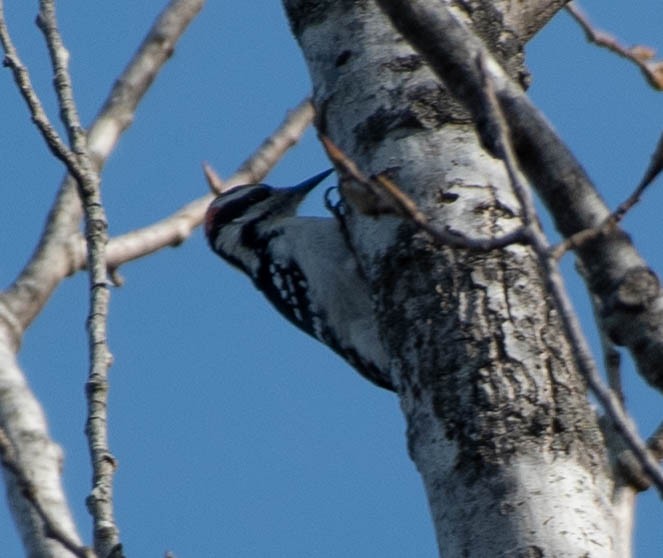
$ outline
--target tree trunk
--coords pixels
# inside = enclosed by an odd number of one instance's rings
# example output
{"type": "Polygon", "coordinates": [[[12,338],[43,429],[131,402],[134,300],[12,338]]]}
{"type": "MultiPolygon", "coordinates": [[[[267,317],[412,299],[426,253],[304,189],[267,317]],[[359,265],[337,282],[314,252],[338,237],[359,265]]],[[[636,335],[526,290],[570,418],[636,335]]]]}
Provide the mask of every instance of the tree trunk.
{"type": "MultiPolygon", "coordinates": [[[[521,243],[486,252],[455,249],[436,243],[410,223],[394,216],[361,214],[353,197],[346,196],[348,239],[372,288],[379,325],[406,420],[408,450],[423,478],[442,556],[492,556],[623,557],[630,555],[630,520],[623,521],[624,509],[614,505],[615,483],[604,439],[554,304],[546,290],[542,269],[530,247],[521,243]]],[[[470,117],[389,22],[373,1],[283,0],[293,31],[304,53],[312,78],[318,130],[331,138],[366,174],[387,173],[434,222],[472,238],[496,238],[521,225],[522,211],[502,163],[483,150],[470,117]]],[[[473,10],[457,13],[472,26],[512,77],[526,83],[522,52],[525,43],[561,2],[530,2],[527,10],[517,2],[511,14],[497,1],[459,2],[473,10]]],[[[341,189],[347,195],[353,187],[345,180],[341,189]]]]}

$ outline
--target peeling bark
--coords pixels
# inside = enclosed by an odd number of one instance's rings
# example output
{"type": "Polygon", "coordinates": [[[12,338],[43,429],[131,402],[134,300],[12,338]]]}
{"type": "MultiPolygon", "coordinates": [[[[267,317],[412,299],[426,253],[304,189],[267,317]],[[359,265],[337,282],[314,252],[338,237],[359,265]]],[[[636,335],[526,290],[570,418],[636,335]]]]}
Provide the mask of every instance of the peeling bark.
{"type": "MultiPolygon", "coordinates": [[[[442,556],[629,556],[630,533],[619,524],[612,500],[614,484],[604,439],[557,312],[549,296],[538,260],[529,246],[517,245],[482,253],[436,245],[414,225],[392,216],[366,217],[348,201],[347,223],[351,245],[372,287],[379,323],[408,427],[408,449],[424,481],[442,556]]],[[[468,114],[371,1],[337,2],[284,0],[286,10],[309,67],[313,84],[318,128],[355,161],[364,174],[386,173],[435,221],[472,238],[493,238],[520,227],[522,212],[502,163],[483,150],[468,114]]],[[[521,52],[525,41],[540,21],[497,32],[494,25],[510,18],[478,17],[502,8],[510,3],[461,2],[483,9],[463,13],[515,79],[525,76],[521,52]]]]}

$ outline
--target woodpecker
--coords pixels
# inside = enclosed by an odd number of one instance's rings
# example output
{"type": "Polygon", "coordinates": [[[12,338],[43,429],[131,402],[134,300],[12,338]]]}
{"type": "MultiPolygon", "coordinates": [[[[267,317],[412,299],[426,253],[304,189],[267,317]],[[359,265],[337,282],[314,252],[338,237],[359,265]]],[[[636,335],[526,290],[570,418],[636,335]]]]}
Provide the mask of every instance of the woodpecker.
{"type": "Polygon", "coordinates": [[[370,381],[383,388],[393,390],[385,353],[379,336],[368,285],[360,273],[354,255],[346,243],[338,221],[332,218],[296,216],[296,211],[307,194],[334,170],[329,169],[291,188],[276,188],[263,184],[252,184],[236,187],[221,194],[210,204],[205,217],[205,232],[212,250],[222,258],[246,274],[277,310],[294,325],[331,348],[370,381]]]}

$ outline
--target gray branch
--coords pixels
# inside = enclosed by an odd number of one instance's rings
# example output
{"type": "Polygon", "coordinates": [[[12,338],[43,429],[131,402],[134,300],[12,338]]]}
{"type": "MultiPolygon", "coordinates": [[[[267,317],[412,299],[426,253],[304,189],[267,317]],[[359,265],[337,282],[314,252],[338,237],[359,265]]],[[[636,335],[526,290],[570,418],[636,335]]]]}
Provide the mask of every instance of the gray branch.
{"type": "Polygon", "coordinates": [[[530,242],[545,273],[545,277],[548,289],[552,296],[563,323],[566,334],[571,344],[579,368],[592,392],[601,404],[610,418],[613,426],[636,457],[639,464],[663,496],[663,474],[654,455],[650,453],[645,443],[639,436],[632,420],[625,412],[621,400],[616,392],[607,387],[601,379],[600,373],[565,288],[563,280],[547,239],[538,225],[535,206],[530,191],[520,178],[520,171],[511,145],[508,124],[501,111],[488,75],[484,74],[485,112],[495,133],[495,153],[504,162],[514,191],[523,209],[523,220],[530,242]]]}
{"type": "MultiPolygon", "coordinates": [[[[113,86],[98,115],[88,131],[87,149],[100,169],[114,149],[121,135],[132,123],[135,110],[163,66],[172,55],[175,45],[193,19],[202,9],[205,0],[172,0],[157,19],[133,58],[113,86]]],[[[14,335],[17,347],[24,331],[38,314],[62,279],[76,270],[69,255],[82,215],[82,210],[74,182],[68,174],[64,179],[35,252],[28,263],[8,290],[0,294],[0,319],[4,318],[14,335]],[[3,305],[9,312],[2,312],[3,305]]]]}
{"type": "MultiPolygon", "coordinates": [[[[421,0],[376,0],[396,28],[425,58],[435,73],[471,113],[479,126],[486,120],[481,99],[482,76],[474,62],[480,57],[485,60],[500,107],[509,123],[511,138],[519,164],[551,213],[557,227],[564,237],[599,226],[610,213],[583,169],[549,124],[490,54],[479,38],[442,3],[432,3],[421,0]]],[[[618,228],[578,247],[576,253],[586,270],[588,287],[601,301],[604,312],[601,325],[614,342],[628,347],[641,373],[651,383],[663,391],[663,296],[657,278],[634,248],[627,234],[618,228]]]]}
{"type": "MultiPolygon", "coordinates": [[[[76,544],[79,540],[60,483],[61,451],[50,439],[42,409],[27,386],[22,372],[16,363],[15,355],[25,330],[40,311],[60,281],[72,271],[70,254],[82,213],[74,180],[69,175],[64,180],[35,254],[11,287],[0,295],[0,424],[20,456],[19,466],[33,479],[35,490],[47,495],[39,502],[48,502],[51,517],[57,518],[60,527],[76,544]]],[[[63,111],[75,149],[67,153],[69,170],[80,180],[80,160],[87,158],[82,168],[93,185],[96,176],[121,135],[131,122],[136,106],[173,50],[174,45],[203,4],[202,0],[173,0],[157,20],[136,55],[115,85],[86,138],[70,107],[63,111]]],[[[30,503],[21,496],[21,490],[12,474],[5,474],[13,513],[29,554],[59,556],[64,549],[53,545],[43,532],[43,522],[30,503]]],[[[63,87],[59,96],[66,105],[69,101],[66,82],[65,53],[49,23],[51,2],[43,2],[41,22],[52,46],[58,85],[63,87]]],[[[104,273],[102,282],[105,286],[105,261],[100,266],[98,258],[95,266],[104,273]]],[[[91,229],[95,228],[96,219],[88,220],[91,229]]],[[[29,79],[18,83],[21,91],[29,79]]],[[[94,291],[100,283],[96,281],[94,291]]]]}
{"type": "MultiPolygon", "coordinates": [[[[121,265],[156,252],[169,246],[176,246],[187,240],[195,229],[202,224],[206,210],[215,195],[211,193],[190,202],[172,214],[159,221],[110,239],[107,248],[107,266],[112,273],[121,265]]],[[[227,189],[238,185],[260,182],[289,149],[298,141],[313,119],[313,108],[308,98],[289,113],[284,121],[240,166],[232,176],[223,183],[227,189]]],[[[84,240],[79,236],[70,253],[72,260],[70,264],[72,269],[84,269],[86,260],[86,249],[84,240]]]]}
{"type": "Polygon", "coordinates": [[[86,389],[88,408],[86,428],[93,474],[91,493],[87,500],[88,507],[93,519],[94,548],[99,556],[108,556],[121,546],[113,509],[113,477],[115,470],[115,461],[110,452],[108,437],[108,372],[112,359],[107,338],[107,321],[110,298],[110,289],[107,278],[106,247],[108,240],[108,223],[101,196],[99,172],[87,149],[87,138],[80,122],[73,91],[73,86],[67,65],[68,55],[58,28],[54,0],[41,0],[37,23],[45,37],[55,75],[54,80],[62,120],[68,133],[74,163],[67,165],[70,174],[76,178],[85,219],[85,234],[88,251],[87,263],[90,289],[89,311],[87,321],[89,348],[89,374],[86,389]]]}

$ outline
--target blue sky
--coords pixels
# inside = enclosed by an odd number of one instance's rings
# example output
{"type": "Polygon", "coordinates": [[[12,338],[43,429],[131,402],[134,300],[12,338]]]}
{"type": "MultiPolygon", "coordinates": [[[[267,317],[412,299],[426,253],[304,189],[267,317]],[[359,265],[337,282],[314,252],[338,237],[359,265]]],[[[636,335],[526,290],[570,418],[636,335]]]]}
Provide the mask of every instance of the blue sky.
{"type": "MultiPolygon", "coordinates": [[[[365,382],[333,354],[295,329],[273,311],[244,277],[211,255],[199,231],[188,243],[123,267],[125,286],[112,292],[109,342],[116,361],[111,370],[110,421],[111,448],[120,464],[115,481],[117,518],[128,556],[160,556],[168,548],[178,556],[295,557],[380,556],[384,558],[436,556],[436,545],[420,480],[406,453],[403,421],[396,397],[365,382]]],[[[103,194],[114,235],[153,222],[206,192],[199,162],[208,160],[226,177],[309,91],[307,72],[278,2],[209,2],[139,108],[134,124],[110,160],[103,176],[103,194]]],[[[639,180],[661,131],[661,94],[651,91],[633,66],[586,43],[577,26],[563,12],[528,48],[528,63],[534,77],[530,94],[578,156],[611,206],[622,200],[639,180]]],[[[65,485],[83,535],[89,542],[90,523],[83,503],[91,482],[84,428],[86,278],[80,275],[65,281],[28,333],[19,358],[35,391],[43,401],[54,437],[65,449],[65,485]]],[[[0,74],[0,162],[4,202],[0,208],[3,235],[0,277],[3,287],[12,280],[32,250],[63,172],[42,144],[6,70],[0,74]]],[[[71,54],[71,67],[82,118],[88,123],[154,18],[156,3],[68,2],[58,7],[62,30],[71,54]]],[[[658,0],[633,2],[584,1],[595,22],[629,43],[644,43],[662,50],[663,11],[658,0]]],[[[5,9],[15,40],[54,121],[56,114],[42,37],[33,24],[37,3],[6,2],[5,9]]],[[[653,269],[663,271],[663,255],[660,250],[662,187],[659,181],[626,219],[626,226],[653,269]]],[[[271,184],[289,185],[329,167],[311,132],[268,177],[271,184]]],[[[659,557],[663,542],[661,504],[651,492],[640,498],[635,554],[640,558],[659,557]]],[[[661,398],[647,389],[628,364],[625,370],[628,402],[643,433],[649,434],[660,420],[661,398]]],[[[592,324],[589,309],[569,255],[563,264],[583,322],[592,324]]],[[[0,521],[3,557],[23,554],[4,506],[0,521]]],[[[321,212],[320,191],[305,204],[305,212],[321,212]]]]}

